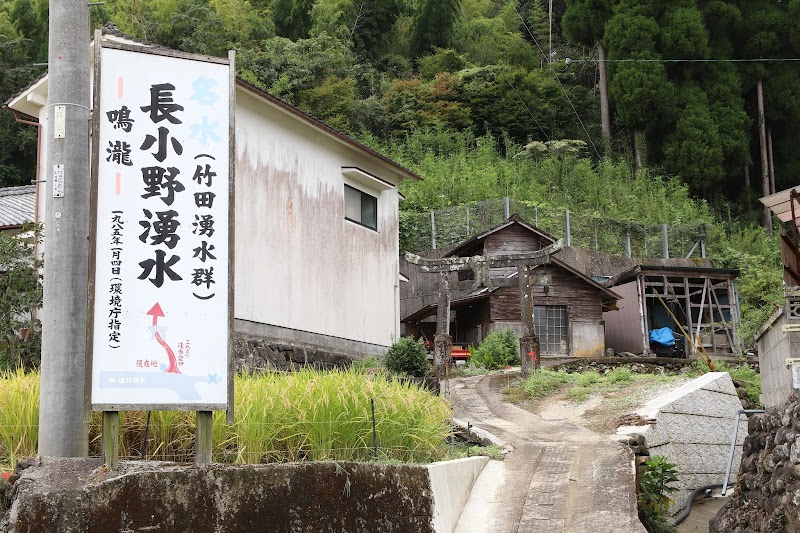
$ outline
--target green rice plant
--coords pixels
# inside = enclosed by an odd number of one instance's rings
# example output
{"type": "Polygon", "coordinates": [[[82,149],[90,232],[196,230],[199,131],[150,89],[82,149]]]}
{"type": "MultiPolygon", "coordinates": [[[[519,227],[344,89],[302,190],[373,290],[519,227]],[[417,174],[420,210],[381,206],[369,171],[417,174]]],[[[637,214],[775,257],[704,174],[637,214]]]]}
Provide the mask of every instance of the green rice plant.
{"type": "MultiPolygon", "coordinates": [[[[404,461],[426,462],[443,458],[445,451],[445,441],[450,432],[451,411],[445,400],[431,394],[412,381],[394,379],[383,373],[371,375],[352,370],[321,372],[306,370],[290,373],[267,372],[262,374],[237,376],[235,380],[234,424],[226,425],[224,413],[216,413],[212,420],[213,460],[226,463],[257,463],[307,460],[404,461]],[[373,401],[375,417],[375,435],[372,420],[373,401]]],[[[139,458],[184,462],[193,461],[195,448],[195,414],[183,411],[152,411],[148,424],[146,411],[120,412],[119,456],[124,459],[139,458]],[[144,440],[145,430],[147,434],[146,455],[144,440]]],[[[19,456],[35,455],[38,426],[38,375],[19,372],[0,374],[0,466],[13,465],[19,456]]],[[[90,455],[100,455],[101,435],[101,413],[93,413],[89,429],[90,455]]]]}
{"type": "Polygon", "coordinates": [[[39,411],[38,407],[40,386],[38,372],[26,373],[22,368],[9,371],[0,371],[0,470],[13,469],[19,459],[36,455],[38,436],[38,425],[39,411]]]}

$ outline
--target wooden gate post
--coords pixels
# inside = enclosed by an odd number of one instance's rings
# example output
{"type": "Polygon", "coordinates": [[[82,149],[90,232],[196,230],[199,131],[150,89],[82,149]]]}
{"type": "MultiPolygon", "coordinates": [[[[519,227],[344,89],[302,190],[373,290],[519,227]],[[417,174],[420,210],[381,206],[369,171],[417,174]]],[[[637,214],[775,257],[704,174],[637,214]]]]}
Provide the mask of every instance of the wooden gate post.
{"type": "Polygon", "coordinates": [[[520,340],[521,371],[524,378],[530,374],[531,359],[530,355],[533,351],[538,357],[538,340],[536,336],[534,318],[534,309],[532,291],[532,278],[529,265],[518,265],[518,276],[521,320],[523,328],[523,334],[520,340]]]}

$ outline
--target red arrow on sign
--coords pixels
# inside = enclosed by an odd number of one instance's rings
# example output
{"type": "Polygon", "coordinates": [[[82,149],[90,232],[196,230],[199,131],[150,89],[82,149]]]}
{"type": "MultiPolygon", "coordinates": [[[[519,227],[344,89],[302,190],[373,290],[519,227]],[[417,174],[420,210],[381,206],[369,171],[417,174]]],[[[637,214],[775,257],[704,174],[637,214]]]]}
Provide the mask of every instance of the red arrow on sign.
{"type": "Polygon", "coordinates": [[[161,308],[158,302],[145,314],[152,315],[152,325],[155,326],[157,325],[157,321],[159,317],[164,317],[165,315],[161,308]]]}

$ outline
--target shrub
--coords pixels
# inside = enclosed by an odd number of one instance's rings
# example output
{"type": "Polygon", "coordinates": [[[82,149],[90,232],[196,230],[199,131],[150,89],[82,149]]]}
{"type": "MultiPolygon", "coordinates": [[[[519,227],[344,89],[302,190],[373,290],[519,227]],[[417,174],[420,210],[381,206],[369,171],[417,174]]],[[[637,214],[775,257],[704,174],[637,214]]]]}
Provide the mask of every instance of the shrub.
{"type": "Polygon", "coordinates": [[[404,373],[419,377],[426,375],[428,371],[427,351],[422,340],[416,341],[410,337],[403,337],[393,344],[390,348],[386,356],[386,365],[388,369],[394,372],[404,373]]]}
{"type": "Polygon", "coordinates": [[[671,485],[678,481],[676,473],[676,465],[670,463],[662,456],[656,455],[644,464],[640,482],[640,494],[638,500],[638,509],[642,522],[650,532],[664,532],[675,531],[674,526],[670,529],[670,523],[666,519],[669,506],[673,501],[668,494],[679,490],[671,485]]]}
{"type": "Polygon", "coordinates": [[[520,364],[519,343],[515,333],[510,329],[499,331],[495,331],[486,336],[486,337],[477,348],[470,347],[471,356],[470,360],[476,364],[490,370],[504,367],[508,365],[520,364]]]}

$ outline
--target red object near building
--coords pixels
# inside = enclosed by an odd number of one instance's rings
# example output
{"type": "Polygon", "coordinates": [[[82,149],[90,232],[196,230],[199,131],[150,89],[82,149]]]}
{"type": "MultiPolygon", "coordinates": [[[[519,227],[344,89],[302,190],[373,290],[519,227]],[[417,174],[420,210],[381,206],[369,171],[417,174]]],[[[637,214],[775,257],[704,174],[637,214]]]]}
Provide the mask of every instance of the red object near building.
{"type": "Polygon", "coordinates": [[[451,350],[451,359],[456,360],[461,360],[466,361],[470,358],[470,354],[469,350],[458,346],[454,346],[451,350]]]}

